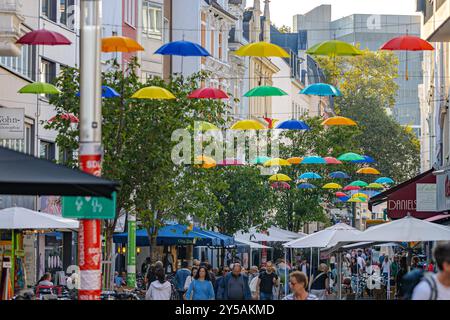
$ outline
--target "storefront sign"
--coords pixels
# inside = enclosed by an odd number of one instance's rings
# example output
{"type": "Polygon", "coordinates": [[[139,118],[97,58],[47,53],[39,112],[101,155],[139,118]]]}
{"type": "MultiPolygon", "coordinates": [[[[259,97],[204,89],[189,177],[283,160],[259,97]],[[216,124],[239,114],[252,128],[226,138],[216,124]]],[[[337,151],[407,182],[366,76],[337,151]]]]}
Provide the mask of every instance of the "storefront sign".
{"type": "Polygon", "coordinates": [[[116,212],[116,194],[114,191],[112,199],[105,198],[101,197],[94,197],[70,196],[62,197],[62,213],[63,217],[67,218],[90,219],[114,219],[116,212]]]}
{"type": "Polygon", "coordinates": [[[100,176],[101,174],[101,162],[102,158],[101,154],[96,154],[92,155],[79,155],[80,170],[91,174],[96,176],[100,176]]]}
{"type": "Polygon", "coordinates": [[[417,211],[430,212],[436,212],[437,208],[436,189],[436,184],[422,184],[418,183],[416,186],[416,195],[417,211]]]}
{"type": "Polygon", "coordinates": [[[0,108],[0,139],[24,139],[24,109],[6,108],[0,108]]]}

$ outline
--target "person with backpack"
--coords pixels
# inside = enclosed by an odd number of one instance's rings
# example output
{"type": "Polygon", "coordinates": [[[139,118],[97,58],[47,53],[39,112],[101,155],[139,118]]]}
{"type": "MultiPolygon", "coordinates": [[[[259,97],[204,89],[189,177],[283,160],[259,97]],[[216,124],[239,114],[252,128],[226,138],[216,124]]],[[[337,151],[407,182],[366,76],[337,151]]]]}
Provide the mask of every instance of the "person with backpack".
{"type": "Polygon", "coordinates": [[[322,263],[323,264],[320,264],[318,269],[313,279],[310,283],[309,288],[309,292],[314,295],[320,300],[324,300],[326,295],[329,290],[329,281],[328,272],[327,274],[328,269],[327,265],[322,263]]]}
{"type": "Polygon", "coordinates": [[[419,283],[414,287],[411,298],[413,300],[450,300],[450,242],[438,245],[433,249],[433,256],[439,271],[437,274],[427,273],[422,272],[419,283]]]}
{"type": "Polygon", "coordinates": [[[172,284],[168,281],[166,281],[165,273],[163,268],[157,268],[155,271],[156,280],[150,283],[149,289],[147,291],[145,298],[147,300],[170,300],[172,295],[172,284]]]}

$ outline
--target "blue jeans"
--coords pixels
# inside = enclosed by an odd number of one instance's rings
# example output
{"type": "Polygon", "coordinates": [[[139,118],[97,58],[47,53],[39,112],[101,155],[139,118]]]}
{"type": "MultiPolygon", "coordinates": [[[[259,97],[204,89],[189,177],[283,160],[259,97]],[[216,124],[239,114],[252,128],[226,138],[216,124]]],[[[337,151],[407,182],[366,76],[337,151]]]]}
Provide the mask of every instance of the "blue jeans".
{"type": "Polygon", "coordinates": [[[272,293],[268,293],[260,292],[260,300],[273,300],[273,295],[272,293]]]}

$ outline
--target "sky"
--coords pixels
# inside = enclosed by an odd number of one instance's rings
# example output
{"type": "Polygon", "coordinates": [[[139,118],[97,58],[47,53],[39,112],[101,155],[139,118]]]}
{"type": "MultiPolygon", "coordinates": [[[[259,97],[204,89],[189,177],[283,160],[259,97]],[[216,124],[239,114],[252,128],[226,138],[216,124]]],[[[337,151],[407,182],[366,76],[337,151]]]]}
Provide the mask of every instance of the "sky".
{"type": "MultiPolygon", "coordinates": [[[[303,14],[320,5],[325,4],[332,4],[332,19],[334,20],[352,14],[400,14],[409,15],[416,14],[416,0],[271,0],[270,4],[271,12],[271,21],[277,26],[286,25],[292,27],[292,17],[296,14],[303,14]]],[[[251,6],[254,1],[248,0],[246,6],[251,6]]],[[[264,0],[261,0],[262,12],[264,9],[264,0]]]]}

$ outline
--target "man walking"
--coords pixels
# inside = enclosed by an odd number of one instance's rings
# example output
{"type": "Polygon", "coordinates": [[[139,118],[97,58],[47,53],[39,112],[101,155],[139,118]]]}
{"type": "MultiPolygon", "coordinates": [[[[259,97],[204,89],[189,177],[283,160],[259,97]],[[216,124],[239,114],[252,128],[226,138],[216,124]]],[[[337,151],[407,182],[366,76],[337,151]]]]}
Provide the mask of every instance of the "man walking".
{"type": "Polygon", "coordinates": [[[241,273],[242,269],[241,265],[238,263],[234,263],[231,273],[226,274],[221,282],[221,289],[222,295],[221,299],[226,300],[250,300],[252,298],[248,282],[248,277],[241,273]]]}
{"type": "Polygon", "coordinates": [[[433,251],[433,255],[437,265],[439,272],[423,279],[414,289],[412,296],[412,300],[450,300],[450,242],[436,246],[433,251]]]}
{"type": "Polygon", "coordinates": [[[188,262],[183,260],[182,264],[182,268],[176,271],[175,278],[175,283],[176,289],[178,292],[181,301],[183,298],[183,296],[185,292],[184,287],[185,282],[187,277],[190,276],[191,272],[188,268],[188,262]]]}
{"type": "Polygon", "coordinates": [[[259,294],[260,300],[273,300],[273,290],[274,286],[278,286],[278,277],[274,272],[274,270],[271,262],[269,261],[266,265],[266,271],[260,273],[259,278],[257,284],[257,297],[259,294]]]}

